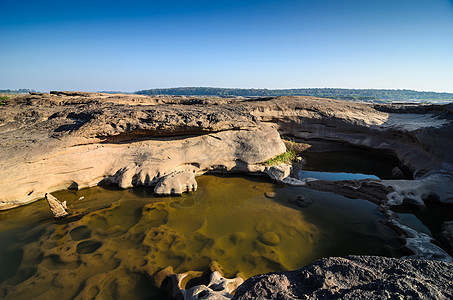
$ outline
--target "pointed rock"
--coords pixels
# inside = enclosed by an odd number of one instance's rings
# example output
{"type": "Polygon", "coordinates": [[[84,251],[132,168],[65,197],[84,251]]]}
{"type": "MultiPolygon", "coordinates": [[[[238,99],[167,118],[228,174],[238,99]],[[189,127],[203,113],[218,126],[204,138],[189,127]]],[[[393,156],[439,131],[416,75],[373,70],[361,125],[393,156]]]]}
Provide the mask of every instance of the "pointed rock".
{"type": "Polygon", "coordinates": [[[47,194],[46,192],[45,197],[48,203],[54,218],[62,218],[68,215],[70,214],[66,211],[67,209],[66,201],[61,202],[55,197],[48,193],[47,194]]]}

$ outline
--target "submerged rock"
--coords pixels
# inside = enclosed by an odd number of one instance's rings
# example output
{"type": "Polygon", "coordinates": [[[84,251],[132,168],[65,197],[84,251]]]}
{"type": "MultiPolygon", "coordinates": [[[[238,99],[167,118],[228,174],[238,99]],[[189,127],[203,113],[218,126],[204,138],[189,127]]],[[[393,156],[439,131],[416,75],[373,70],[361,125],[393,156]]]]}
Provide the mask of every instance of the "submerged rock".
{"type": "Polygon", "coordinates": [[[308,198],[303,195],[297,195],[293,197],[290,200],[289,199],[290,203],[294,204],[300,207],[305,207],[313,203],[313,200],[310,198],[308,198]]]}
{"type": "Polygon", "coordinates": [[[47,201],[54,218],[62,218],[69,215],[70,214],[66,211],[67,209],[66,201],[61,202],[55,197],[48,193],[47,194],[46,192],[45,197],[47,201]]]}
{"type": "Polygon", "coordinates": [[[231,299],[238,286],[244,282],[244,280],[240,275],[232,279],[225,278],[218,263],[212,262],[210,265],[208,270],[204,272],[190,271],[179,274],[173,274],[173,267],[168,267],[160,271],[154,275],[156,285],[164,289],[167,289],[173,299],[188,300],[204,299],[219,300],[231,299]],[[198,282],[198,285],[189,285],[190,282],[198,282]],[[168,278],[171,281],[164,281],[168,278]]]}
{"type": "Polygon", "coordinates": [[[172,278],[173,279],[175,288],[173,296],[174,298],[179,299],[189,300],[204,299],[217,300],[230,299],[233,297],[232,293],[243,282],[242,278],[238,277],[231,279],[224,278],[222,274],[218,271],[214,271],[210,276],[210,282],[206,285],[200,285],[192,287],[186,290],[182,289],[180,286],[181,281],[188,275],[186,274],[181,274],[173,275],[172,278]]]}
{"type": "Polygon", "coordinates": [[[269,231],[264,233],[259,236],[259,240],[263,243],[270,246],[275,246],[279,244],[280,242],[280,238],[276,233],[272,232],[269,231]]]}
{"type": "Polygon", "coordinates": [[[453,264],[444,262],[412,259],[399,259],[369,256],[349,256],[344,258],[335,257],[321,260],[295,271],[272,273],[252,277],[245,281],[237,290],[233,299],[237,300],[254,299],[404,299],[410,298],[419,299],[449,299],[453,297],[453,264]]]}

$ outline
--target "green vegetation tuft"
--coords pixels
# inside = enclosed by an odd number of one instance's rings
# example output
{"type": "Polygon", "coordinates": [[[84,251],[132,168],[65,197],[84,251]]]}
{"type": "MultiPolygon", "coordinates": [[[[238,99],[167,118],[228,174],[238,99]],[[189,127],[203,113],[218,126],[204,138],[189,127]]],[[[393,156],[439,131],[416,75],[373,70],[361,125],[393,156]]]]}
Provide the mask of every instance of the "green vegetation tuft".
{"type": "Polygon", "coordinates": [[[276,156],[273,158],[266,161],[265,160],[265,165],[271,166],[283,163],[289,163],[296,159],[297,156],[295,151],[291,150],[287,150],[286,152],[276,156]]]}
{"type": "Polygon", "coordinates": [[[0,96],[0,106],[3,106],[7,104],[5,103],[4,102],[4,101],[10,99],[10,97],[6,96],[0,96]]]}

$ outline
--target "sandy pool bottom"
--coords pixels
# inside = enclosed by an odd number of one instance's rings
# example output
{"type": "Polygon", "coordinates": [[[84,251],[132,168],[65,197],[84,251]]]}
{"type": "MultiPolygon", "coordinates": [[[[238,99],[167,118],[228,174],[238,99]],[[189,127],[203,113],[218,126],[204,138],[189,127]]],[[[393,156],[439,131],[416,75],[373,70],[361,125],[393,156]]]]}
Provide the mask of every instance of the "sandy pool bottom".
{"type": "Polygon", "coordinates": [[[350,199],[333,194],[281,186],[259,177],[209,176],[198,177],[199,191],[179,197],[154,197],[150,188],[119,190],[96,187],[79,191],[63,191],[53,194],[61,200],[67,200],[75,216],[54,222],[44,201],[10,211],[0,213],[0,262],[4,267],[0,272],[0,296],[9,299],[41,298],[56,299],[146,299],[161,298],[161,293],[153,284],[153,273],[171,265],[176,273],[192,270],[204,271],[212,261],[218,262],[227,277],[240,273],[247,277],[266,272],[297,269],[322,257],[355,254],[398,256],[401,243],[396,233],[382,223],[383,216],[377,212],[375,205],[358,199],[350,199]]]}

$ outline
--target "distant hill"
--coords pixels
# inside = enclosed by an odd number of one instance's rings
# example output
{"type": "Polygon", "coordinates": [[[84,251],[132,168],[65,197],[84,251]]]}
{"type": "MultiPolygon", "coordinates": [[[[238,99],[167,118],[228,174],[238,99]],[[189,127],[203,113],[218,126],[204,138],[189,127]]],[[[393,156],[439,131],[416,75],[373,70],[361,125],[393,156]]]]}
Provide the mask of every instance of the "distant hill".
{"type": "Polygon", "coordinates": [[[243,89],[223,88],[201,87],[180,87],[176,88],[153,89],[137,91],[136,94],[149,95],[175,95],[216,96],[225,97],[232,96],[255,97],[293,96],[309,96],[345,100],[373,102],[402,101],[410,101],[421,102],[425,101],[434,102],[449,102],[453,101],[453,93],[423,92],[411,90],[370,89],[350,89],[328,88],[314,88],[292,89],[243,89]]]}
{"type": "Polygon", "coordinates": [[[36,92],[35,90],[29,89],[23,89],[13,90],[8,89],[4,90],[0,90],[0,94],[28,94],[30,92],[36,92]]]}

